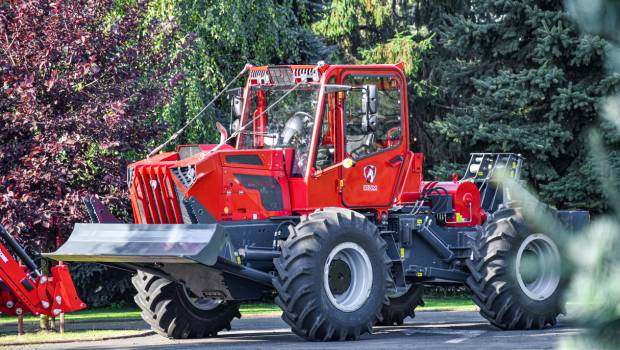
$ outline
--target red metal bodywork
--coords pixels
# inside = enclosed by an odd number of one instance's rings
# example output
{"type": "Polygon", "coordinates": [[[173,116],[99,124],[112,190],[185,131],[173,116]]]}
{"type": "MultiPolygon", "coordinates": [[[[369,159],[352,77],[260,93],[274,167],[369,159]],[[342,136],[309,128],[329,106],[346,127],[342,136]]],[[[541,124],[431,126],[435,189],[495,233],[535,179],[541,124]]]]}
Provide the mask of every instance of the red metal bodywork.
{"type": "MultiPolygon", "coordinates": [[[[407,102],[401,103],[402,141],[396,145],[390,144],[382,151],[357,161],[352,167],[346,168],[341,164],[349,155],[345,153],[344,137],[344,113],[345,93],[336,93],[330,95],[321,93],[314,120],[319,122],[324,113],[329,113],[329,117],[335,127],[322,136],[323,142],[331,142],[335,147],[335,164],[318,172],[313,166],[322,123],[314,122],[306,170],[302,177],[291,177],[291,161],[294,149],[262,149],[262,140],[254,140],[257,149],[242,149],[240,137],[235,147],[224,145],[214,152],[209,152],[217,145],[193,145],[202,151],[180,160],[178,152],[163,153],[130,165],[135,174],[130,184],[131,196],[136,223],[183,223],[180,200],[191,197],[196,198],[215,220],[248,220],[308,213],[323,207],[345,207],[357,210],[373,210],[379,216],[395,205],[413,204],[427,186],[440,186],[445,188],[453,198],[454,218],[446,224],[452,226],[473,226],[481,224],[486,215],[480,208],[480,193],[474,184],[467,182],[424,183],[422,172],[423,154],[410,152],[407,102]],[[236,177],[236,173],[274,177],[281,190],[283,207],[279,210],[268,210],[261,204],[260,189],[246,188],[236,177]],[[169,169],[195,166],[195,181],[188,189],[169,169]],[[243,155],[260,158],[260,164],[242,164],[227,162],[227,156],[243,155]],[[370,184],[364,175],[365,167],[375,167],[376,175],[370,184]]],[[[296,83],[304,79],[317,84],[343,84],[347,74],[393,75],[401,88],[401,101],[407,101],[407,86],[402,64],[378,64],[374,65],[325,65],[321,66],[299,65],[288,66],[294,73],[296,83]]],[[[248,113],[250,86],[271,84],[268,80],[269,67],[251,67],[245,89],[241,125],[254,117],[248,113]]],[[[266,121],[263,115],[253,124],[255,135],[266,121]]],[[[266,107],[258,94],[257,111],[263,111],[266,107]]]]}
{"type": "Polygon", "coordinates": [[[31,273],[25,266],[16,261],[4,245],[0,243],[0,314],[14,316],[26,313],[37,315],[42,314],[55,317],[62,313],[70,312],[83,309],[87,306],[78,297],[67,265],[59,264],[51,268],[52,277],[31,273]]]}

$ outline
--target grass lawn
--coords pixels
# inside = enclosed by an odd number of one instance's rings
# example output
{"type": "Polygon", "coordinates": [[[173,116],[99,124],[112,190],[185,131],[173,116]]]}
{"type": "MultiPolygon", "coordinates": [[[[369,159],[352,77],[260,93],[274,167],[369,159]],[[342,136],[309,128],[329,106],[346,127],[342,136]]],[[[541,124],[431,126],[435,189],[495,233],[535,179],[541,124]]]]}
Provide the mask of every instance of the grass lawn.
{"type": "Polygon", "coordinates": [[[141,330],[82,330],[78,331],[68,331],[63,334],[52,332],[47,332],[27,333],[21,336],[15,335],[4,335],[0,336],[0,347],[7,344],[24,343],[28,343],[46,341],[61,341],[90,340],[94,340],[111,337],[136,335],[145,332],[141,330]]]}
{"type": "MultiPolygon", "coordinates": [[[[101,308],[99,309],[92,309],[66,314],[65,317],[66,322],[103,320],[110,319],[140,319],[140,311],[135,308],[101,308]]],[[[456,297],[434,298],[424,298],[425,306],[415,309],[421,311],[469,310],[475,310],[476,308],[471,299],[464,297],[456,297]]],[[[241,315],[255,315],[279,313],[282,311],[274,304],[264,303],[252,303],[248,304],[241,304],[241,315]]],[[[5,324],[15,324],[17,319],[14,317],[0,317],[0,325],[5,324]]],[[[38,317],[34,316],[28,316],[24,318],[24,322],[38,322],[38,317]]]]}
{"type": "MultiPolygon", "coordinates": [[[[65,314],[65,320],[68,321],[98,320],[113,319],[133,319],[140,318],[140,311],[135,308],[130,307],[126,308],[107,308],[91,309],[65,314]]],[[[0,325],[10,323],[17,323],[17,317],[0,317],[0,325]]],[[[38,322],[39,318],[38,316],[29,315],[24,317],[24,322],[38,322]]]]}
{"type": "MultiPolygon", "coordinates": [[[[444,298],[424,298],[425,306],[416,308],[416,310],[423,311],[435,311],[458,310],[464,311],[469,310],[476,310],[477,306],[472,302],[470,298],[462,297],[446,297],[444,298]]],[[[281,311],[275,304],[261,303],[259,304],[242,304],[241,309],[242,315],[254,315],[276,313],[280,313],[281,311]]]]}
{"type": "Polygon", "coordinates": [[[471,298],[465,297],[452,297],[432,298],[424,298],[425,305],[422,307],[416,308],[416,310],[425,311],[437,311],[454,310],[463,311],[472,310],[476,310],[479,308],[472,302],[471,298]]]}

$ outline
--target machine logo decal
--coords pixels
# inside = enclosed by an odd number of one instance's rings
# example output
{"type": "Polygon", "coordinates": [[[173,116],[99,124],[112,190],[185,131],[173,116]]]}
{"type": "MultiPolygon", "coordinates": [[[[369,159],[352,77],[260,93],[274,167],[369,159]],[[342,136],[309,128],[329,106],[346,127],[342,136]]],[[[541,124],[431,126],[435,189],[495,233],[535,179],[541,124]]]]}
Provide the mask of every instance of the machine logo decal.
{"type": "Polygon", "coordinates": [[[374,182],[376,175],[376,167],[373,165],[369,165],[364,168],[364,176],[367,182],[371,184],[374,182]]]}
{"type": "Polygon", "coordinates": [[[156,190],[158,185],[158,182],[155,180],[151,180],[150,183],[151,188],[154,190],[156,190]]]}
{"type": "Polygon", "coordinates": [[[368,192],[374,192],[378,191],[378,186],[372,184],[374,181],[376,177],[377,171],[375,166],[373,165],[369,165],[363,168],[363,174],[368,184],[364,184],[362,190],[368,192]]]}

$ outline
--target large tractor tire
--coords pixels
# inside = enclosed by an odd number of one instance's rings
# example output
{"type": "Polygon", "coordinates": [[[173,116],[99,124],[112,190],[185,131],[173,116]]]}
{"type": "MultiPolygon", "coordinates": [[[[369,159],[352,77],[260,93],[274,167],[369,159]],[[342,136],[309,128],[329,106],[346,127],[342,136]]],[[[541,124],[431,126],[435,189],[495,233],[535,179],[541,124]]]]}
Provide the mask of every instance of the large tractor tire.
{"type": "Polygon", "coordinates": [[[524,219],[521,209],[513,205],[502,207],[495,212],[480,229],[477,244],[473,251],[473,260],[467,261],[471,274],[466,283],[474,294],[474,302],[479,306],[481,315],[499,328],[508,330],[519,329],[541,329],[548,325],[555,325],[557,317],[563,310],[563,291],[567,281],[562,271],[561,255],[556,245],[548,235],[532,228],[524,219]]]}
{"type": "Polygon", "coordinates": [[[423,284],[415,283],[410,285],[407,291],[400,296],[390,297],[390,305],[384,305],[381,312],[382,316],[382,320],[376,323],[377,325],[388,326],[396,326],[403,325],[405,319],[408,317],[415,318],[415,308],[418,306],[423,306],[424,304],[422,297],[424,289],[423,284]]]}
{"type": "Polygon", "coordinates": [[[282,319],[290,325],[294,333],[308,340],[332,341],[337,340],[357,340],[361,334],[370,333],[376,320],[381,318],[381,308],[389,302],[386,295],[393,285],[392,279],[389,273],[391,262],[386,253],[386,243],[381,237],[377,227],[362,215],[353,211],[337,208],[327,208],[304,217],[296,227],[290,227],[288,239],[282,244],[282,255],[274,260],[277,273],[272,282],[278,293],[275,301],[283,310],[282,319]]]}
{"type": "Polygon", "coordinates": [[[199,338],[216,336],[218,332],[225,329],[230,330],[230,323],[236,317],[240,319],[239,306],[237,302],[224,301],[197,297],[180,284],[139,270],[132,278],[132,282],[138,292],[133,299],[141,309],[141,316],[151,327],[155,331],[165,337],[176,339],[199,338]]]}

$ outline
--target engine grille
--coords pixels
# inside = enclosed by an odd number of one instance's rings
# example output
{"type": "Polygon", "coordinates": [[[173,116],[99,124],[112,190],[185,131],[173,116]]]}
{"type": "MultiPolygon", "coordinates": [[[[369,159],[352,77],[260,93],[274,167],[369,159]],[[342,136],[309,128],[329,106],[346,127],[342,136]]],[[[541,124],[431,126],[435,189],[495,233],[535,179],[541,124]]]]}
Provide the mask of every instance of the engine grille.
{"type": "Polygon", "coordinates": [[[171,178],[169,166],[163,165],[138,165],[134,167],[135,174],[131,189],[134,191],[135,199],[132,203],[134,211],[134,216],[138,224],[168,224],[183,223],[178,197],[171,178]]]}
{"type": "Polygon", "coordinates": [[[194,166],[184,166],[186,167],[170,168],[170,172],[179,179],[182,185],[187,189],[192,185],[195,180],[195,170],[194,166]]]}

